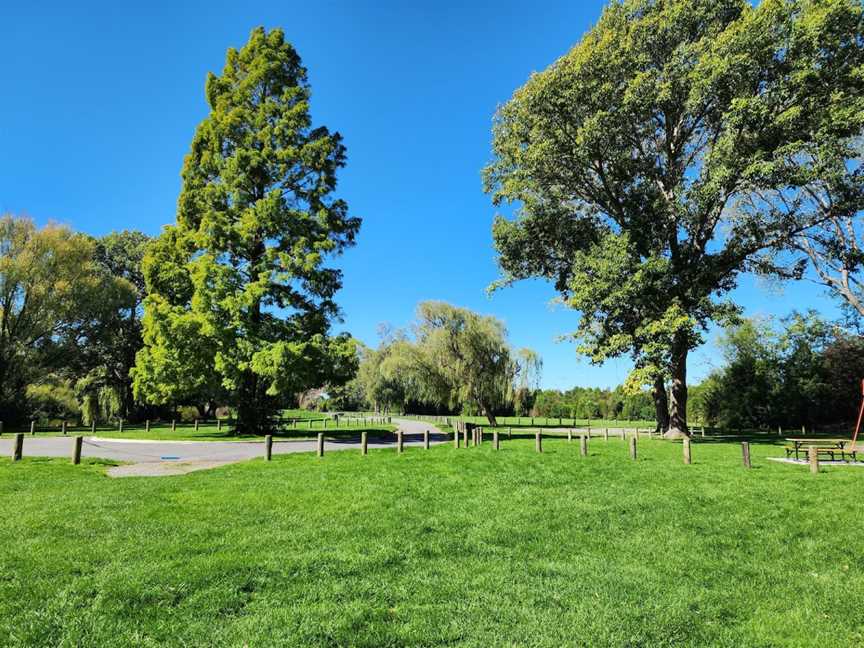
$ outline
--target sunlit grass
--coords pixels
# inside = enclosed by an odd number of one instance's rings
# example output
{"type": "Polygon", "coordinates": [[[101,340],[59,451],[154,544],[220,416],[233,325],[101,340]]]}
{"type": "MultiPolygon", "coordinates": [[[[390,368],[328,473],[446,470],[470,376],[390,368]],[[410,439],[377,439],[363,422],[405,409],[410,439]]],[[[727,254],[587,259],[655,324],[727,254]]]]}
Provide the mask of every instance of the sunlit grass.
{"type": "Polygon", "coordinates": [[[742,468],[738,444],[693,443],[694,465],[682,465],[680,444],[642,440],[634,463],[621,440],[591,441],[589,458],[579,457],[579,443],[549,438],[538,456],[531,440],[505,441],[499,453],[490,446],[456,450],[449,444],[397,454],[392,449],[372,451],[366,458],[354,452],[279,456],[176,477],[110,480],[92,461],[75,468],[63,460],[0,461],[3,513],[0,526],[0,642],[4,645],[363,645],[563,646],[760,645],[854,646],[864,642],[864,558],[861,541],[863,468],[830,468],[814,477],[805,468],[768,462],[765,457],[783,455],[778,446],[753,445],[753,470],[742,468]]]}

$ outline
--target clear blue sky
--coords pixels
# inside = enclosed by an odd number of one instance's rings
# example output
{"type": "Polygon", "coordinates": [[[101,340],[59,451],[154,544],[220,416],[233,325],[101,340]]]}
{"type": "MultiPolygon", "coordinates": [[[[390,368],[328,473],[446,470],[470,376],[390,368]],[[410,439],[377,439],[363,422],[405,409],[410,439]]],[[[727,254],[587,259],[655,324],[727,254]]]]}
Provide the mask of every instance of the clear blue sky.
{"type": "MultiPolygon", "coordinates": [[[[507,323],[513,345],[533,347],[544,356],[544,387],[564,388],[576,385],[612,386],[624,380],[630,365],[624,360],[597,368],[578,358],[572,345],[554,340],[574,328],[579,314],[550,306],[555,293],[542,282],[530,282],[487,297],[483,290],[497,275],[489,228],[495,211],[481,188],[480,170],[489,159],[492,114],[533,71],[543,69],[569,49],[599,17],[603,2],[520,3],[512,2],[273,2],[189,3],[178,0],[127,7],[127,3],[5,2],[0,7],[0,212],[26,213],[41,223],[52,219],[96,235],[119,229],[139,229],[155,236],[163,225],[173,221],[182,160],[198,122],[207,114],[203,90],[206,73],[222,69],[226,47],[242,47],[253,26],[282,27],[310,70],[313,119],[343,133],[350,161],[341,176],[340,194],[364,221],[358,244],[338,262],[346,275],[340,301],[345,313],[344,328],[374,346],[377,324],[406,325],[420,300],[440,299],[498,316],[507,323]]],[[[837,311],[818,287],[802,284],[785,287],[780,295],[747,278],[735,295],[751,314],[786,314],[794,308],[816,307],[833,316],[837,311]]],[[[691,381],[702,377],[717,360],[711,343],[691,356],[691,381]]]]}

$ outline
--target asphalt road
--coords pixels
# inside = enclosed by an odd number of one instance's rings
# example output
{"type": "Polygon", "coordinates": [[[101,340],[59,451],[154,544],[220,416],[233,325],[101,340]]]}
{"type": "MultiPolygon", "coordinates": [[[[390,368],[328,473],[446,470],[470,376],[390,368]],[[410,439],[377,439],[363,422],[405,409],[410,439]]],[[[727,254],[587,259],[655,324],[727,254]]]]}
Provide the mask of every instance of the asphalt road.
{"type": "MultiPolygon", "coordinates": [[[[230,463],[263,456],[265,450],[264,441],[156,441],[113,439],[85,436],[81,456],[138,463],[183,462],[201,462],[230,463]]],[[[32,437],[24,434],[23,456],[58,457],[72,457],[74,436],[32,437]]],[[[430,430],[432,444],[445,441],[445,436],[429,423],[394,418],[393,420],[403,432],[405,446],[422,445],[424,430],[430,430]]],[[[274,440],[273,453],[278,454],[315,451],[318,443],[314,440],[274,440]]],[[[325,440],[324,451],[360,450],[360,435],[354,439],[336,440],[325,440]]],[[[391,437],[368,438],[369,449],[395,446],[395,435],[391,437]]],[[[11,456],[13,445],[13,434],[4,434],[0,439],[0,455],[11,456]]]]}

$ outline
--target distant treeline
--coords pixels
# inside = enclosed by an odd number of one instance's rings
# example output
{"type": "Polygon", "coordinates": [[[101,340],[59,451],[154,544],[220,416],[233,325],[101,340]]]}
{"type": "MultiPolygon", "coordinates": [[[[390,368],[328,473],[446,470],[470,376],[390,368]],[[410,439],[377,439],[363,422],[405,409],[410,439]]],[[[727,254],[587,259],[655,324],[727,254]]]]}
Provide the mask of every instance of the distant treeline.
{"type": "Polygon", "coordinates": [[[700,384],[692,387],[688,407],[691,416],[713,426],[746,428],[854,425],[862,397],[861,381],[864,376],[864,338],[845,327],[822,319],[814,310],[803,314],[796,313],[780,321],[752,319],[727,330],[720,340],[725,364],[700,384]]]}
{"type": "Polygon", "coordinates": [[[567,391],[549,390],[541,390],[535,393],[531,410],[534,415],[544,417],[560,417],[618,419],[637,420],[654,418],[655,412],[651,396],[647,391],[635,394],[626,394],[621,386],[611,389],[576,387],[567,391]]]}

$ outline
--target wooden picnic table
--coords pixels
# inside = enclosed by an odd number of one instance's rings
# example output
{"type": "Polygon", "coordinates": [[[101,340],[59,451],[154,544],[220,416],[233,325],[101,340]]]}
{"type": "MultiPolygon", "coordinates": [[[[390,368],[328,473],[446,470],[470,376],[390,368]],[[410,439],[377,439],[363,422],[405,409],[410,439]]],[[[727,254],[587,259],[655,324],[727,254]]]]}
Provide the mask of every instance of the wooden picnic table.
{"type": "Polygon", "coordinates": [[[845,461],[847,454],[850,455],[853,461],[857,461],[857,450],[850,450],[847,446],[852,442],[847,439],[803,438],[787,438],[785,440],[793,445],[784,447],[788,459],[793,453],[796,460],[800,459],[800,454],[803,453],[806,459],[809,447],[814,447],[818,454],[828,455],[833,462],[838,453],[842,461],[845,461]]]}

